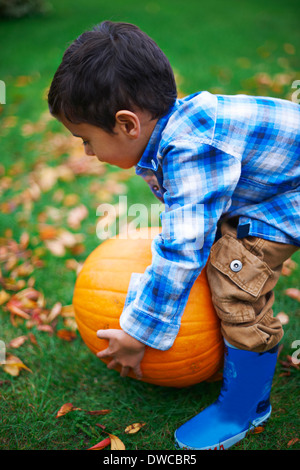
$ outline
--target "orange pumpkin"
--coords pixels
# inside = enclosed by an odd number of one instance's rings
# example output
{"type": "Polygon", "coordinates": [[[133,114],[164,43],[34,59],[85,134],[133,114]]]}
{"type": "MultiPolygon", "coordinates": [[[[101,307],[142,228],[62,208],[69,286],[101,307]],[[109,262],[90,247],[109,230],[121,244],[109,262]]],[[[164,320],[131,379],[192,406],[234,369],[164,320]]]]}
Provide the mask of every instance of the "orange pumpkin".
{"type": "MultiPolygon", "coordinates": [[[[140,238],[136,239],[129,237],[125,239],[118,237],[104,241],[87,258],[78,276],[75,286],[73,300],[76,320],[81,337],[91,351],[95,353],[106,348],[108,344],[107,340],[99,339],[96,335],[97,329],[119,328],[119,318],[123,309],[132,272],[143,273],[147,266],[151,264],[151,237],[156,234],[160,230],[151,228],[151,235],[146,239],[147,229],[140,229],[139,234],[140,238]]],[[[142,381],[163,386],[178,387],[186,387],[210,379],[220,369],[223,359],[223,342],[220,330],[219,320],[212,305],[211,296],[204,269],[192,287],[186,307],[182,317],[181,327],[173,345],[169,350],[163,351],[154,349],[147,346],[141,366],[143,373],[142,381]]],[[[100,359],[106,363],[109,359],[100,359]]]]}

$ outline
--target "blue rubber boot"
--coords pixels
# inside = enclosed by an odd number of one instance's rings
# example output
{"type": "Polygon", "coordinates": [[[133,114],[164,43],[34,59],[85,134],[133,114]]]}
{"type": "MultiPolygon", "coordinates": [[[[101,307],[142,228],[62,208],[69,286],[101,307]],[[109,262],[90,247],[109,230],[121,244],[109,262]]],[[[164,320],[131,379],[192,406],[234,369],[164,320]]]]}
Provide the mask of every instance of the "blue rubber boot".
{"type": "Polygon", "coordinates": [[[175,446],[180,449],[203,450],[224,450],[230,447],[245,437],[248,431],[252,430],[256,427],[263,425],[271,415],[270,394],[277,358],[278,345],[268,351],[261,353],[237,349],[225,342],[225,351],[223,377],[223,381],[219,397],[214,403],[176,430],[175,435],[175,446]]]}

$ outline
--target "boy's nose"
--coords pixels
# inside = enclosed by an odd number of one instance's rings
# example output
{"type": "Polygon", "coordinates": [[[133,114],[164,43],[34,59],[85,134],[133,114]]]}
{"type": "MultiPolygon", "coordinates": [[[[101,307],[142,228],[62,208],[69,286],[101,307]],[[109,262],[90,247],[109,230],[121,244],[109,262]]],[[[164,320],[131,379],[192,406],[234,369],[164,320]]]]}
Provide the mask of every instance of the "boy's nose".
{"type": "Polygon", "coordinates": [[[95,153],[94,153],[89,145],[85,145],[85,152],[87,156],[95,156],[95,153]]]}

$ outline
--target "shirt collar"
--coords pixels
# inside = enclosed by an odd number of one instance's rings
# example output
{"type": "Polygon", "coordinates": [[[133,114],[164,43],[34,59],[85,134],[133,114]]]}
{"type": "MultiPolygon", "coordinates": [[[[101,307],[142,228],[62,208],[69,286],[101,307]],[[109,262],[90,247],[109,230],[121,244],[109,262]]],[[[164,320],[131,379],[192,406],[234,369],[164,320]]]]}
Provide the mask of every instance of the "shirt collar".
{"type": "Polygon", "coordinates": [[[170,117],[174,110],[176,102],[173,106],[172,105],[166,114],[158,120],[148,142],[147,146],[142,156],[137,165],[139,167],[150,169],[156,171],[158,167],[158,162],[157,155],[162,133],[170,117]]]}

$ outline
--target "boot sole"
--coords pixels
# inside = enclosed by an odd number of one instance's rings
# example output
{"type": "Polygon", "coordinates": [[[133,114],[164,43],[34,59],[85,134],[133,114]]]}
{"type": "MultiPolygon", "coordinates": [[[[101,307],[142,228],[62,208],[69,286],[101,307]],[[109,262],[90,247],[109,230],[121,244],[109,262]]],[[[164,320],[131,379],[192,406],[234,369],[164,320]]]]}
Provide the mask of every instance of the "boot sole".
{"type": "Polygon", "coordinates": [[[258,418],[254,420],[250,427],[246,430],[222,442],[206,447],[191,447],[184,444],[179,441],[176,437],[176,431],[175,434],[175,448],[183,450],[225,450],[229,448],[244,438],[245,438],[248,433],[255,430],[256,427],[261,426],[267,422],[271,414],[272,409],[271,406],[268,413],[262,417],[258,418]]]}

